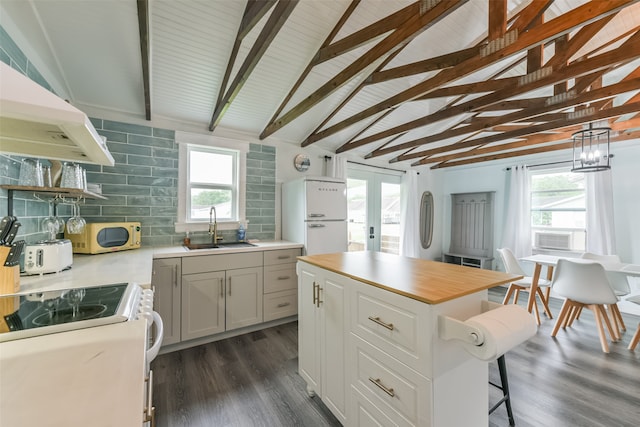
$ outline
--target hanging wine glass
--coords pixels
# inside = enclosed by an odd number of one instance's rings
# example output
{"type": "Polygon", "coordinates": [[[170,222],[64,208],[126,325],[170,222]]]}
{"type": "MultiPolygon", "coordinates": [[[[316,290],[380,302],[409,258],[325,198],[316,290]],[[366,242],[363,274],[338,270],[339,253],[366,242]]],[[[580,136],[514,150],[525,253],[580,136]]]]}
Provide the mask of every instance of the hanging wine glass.
{"type": "Polygon", "coordinates": [[[86,224],[85,220],[81,216],[80,218],[80,213],[78,203],[74,202],[72,205],[72,215],[67,221],[66,225],[68,234],[81,234],[83,231],[86,224]]]}
{"type": "Polygon", "coordinates": [[[44,218],[41,223],[43,231],[49,233],[49,240],[53,240],[56,238],[56,234],[61,232],[60,227],[62,224],[62,231],[64,231],[64,221],[58,217],[54,216],[54,201],[50,199],[49,204],[49,213],[48,217],[44,218]]]}

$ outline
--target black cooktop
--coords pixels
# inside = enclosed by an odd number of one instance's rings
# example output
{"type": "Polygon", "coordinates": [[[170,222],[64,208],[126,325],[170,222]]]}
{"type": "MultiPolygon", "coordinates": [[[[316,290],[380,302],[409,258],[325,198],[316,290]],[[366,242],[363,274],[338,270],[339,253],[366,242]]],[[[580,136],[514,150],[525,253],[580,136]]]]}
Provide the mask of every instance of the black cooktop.
{"type": "Polygon", "coordinates": [[[113,316],[117,313],[128,285],[127,282],[102,286],[41,292],[21,295],[6,296],[0,296],[0,332],[21,331],[70,323],[113,316]]]}

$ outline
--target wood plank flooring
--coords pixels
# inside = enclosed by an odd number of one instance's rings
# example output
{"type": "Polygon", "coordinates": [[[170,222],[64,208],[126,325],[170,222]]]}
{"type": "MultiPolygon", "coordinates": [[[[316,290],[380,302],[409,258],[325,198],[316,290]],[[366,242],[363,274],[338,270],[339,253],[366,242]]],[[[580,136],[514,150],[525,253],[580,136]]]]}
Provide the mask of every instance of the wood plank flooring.
{"type": "MultiPolygon", "coordinates": [[[[160,356],[151,364],[154,371],[154,402],[157,407],[157,427],[266,426],[340,426],[338,422],[317,397],[308,398],[304,382],[297,373],[297,322],[160,356]]],[[[536,336],[506,355],[507,365],[516,425],[520,427],[634,427],[640,425],[640,347],[633,353],[626,348],[640,319],[634,316],[623,315],[628,329],[621,342],[611,344],[610,354],[602,353],[591,312],[585,311],[572,328],[560,331],[555,339],[550,336],[555,320],[544,318],[536,336]]],[[[503,404],[490,417],[490,427],[509,426],[503,404]]],[[[501,301],[505,289],[490,290],[490,300],[501,301]]],[[[499,382],[496,362],[490,364],[490,377],[493,382],[499,382]]],[[[500,398],[500,391],[490,386],[490,404],[500,398]]],[[[561,301],[552,299],[551,307],[554,317],[559,311],[561,301]]],[[[521,305],[527,297],[522,294],[521,305]]]]}

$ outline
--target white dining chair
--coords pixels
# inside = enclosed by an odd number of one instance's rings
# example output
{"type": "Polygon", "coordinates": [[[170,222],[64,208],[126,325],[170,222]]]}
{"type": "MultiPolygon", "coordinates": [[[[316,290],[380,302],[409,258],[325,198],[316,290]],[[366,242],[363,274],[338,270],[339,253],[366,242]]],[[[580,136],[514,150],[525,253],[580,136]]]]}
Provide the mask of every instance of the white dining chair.
{"type": "MultiPolygon", "coordinates": [[[[606,271],[607,278],[615,293],[620,298],[629,295],[631,291],[627,276],[623,273],[606,271]]],[[[602,255],[586,252],[581,255],[581,258],[592,260],[603,263],[611,263],[618,264],[622,262],[618,255],[602,255]]],[[[624,321],[617,305],[617,304],[609,306],[609,308],[612,314],[612,318],[616,327],[621,331],[626,331],[626,327],[624,321]]]]}
{"type": "MultiPolygon", "coordinates": [[[[520,291],[524,291],[529,292],[533,281],[533,277],[527,276],[514,255],[510,249],[506,248],[501,248],[497,250],[501,258],[507,273],[520,275],[525,277],[517,281],[511,283],[503,300],[502,304],[508,304],[513,295],[513,303],[517,304],[520,291]]],[[[542,291],[542,288],[549,288],[551,281],[540,278],[538,281],[538,286],[536,290],[536,294],[540,299],[543,305],[545,312],[550,319],[553,318],[549,308],[547,298],[542,291]]],[[[537,302],[534,297],[534,306],[536,321],[539,326],[541,322],[537,304],[537,302]]]]}
{"type": "Polygon", "coordinates": [[[604,306],[617,304],[618,298],[609,283],[603,266],[598,263],[575,262],[564,259],[559,259],[552,280],[552,291],[565,299],[551,335],[555,337],[560,327],[570,326],[567,320],[571,312],[578,308],[587,307],[593,311],[602,349],[606,353],[610,352],[604,329],[606,324],[612,342],[620,340],[617,330],[613,329],[604,306]]]}
{"type": "MultiPolygon", "coordinates": [[[[628,347],[629,350],[634,350],[640,341],[640,323],[639,323],[636,331],[628,347]]],[[[640,295],[636,295],[632,297],[631,297],[626,300],[640,305],[640,295]]]]}

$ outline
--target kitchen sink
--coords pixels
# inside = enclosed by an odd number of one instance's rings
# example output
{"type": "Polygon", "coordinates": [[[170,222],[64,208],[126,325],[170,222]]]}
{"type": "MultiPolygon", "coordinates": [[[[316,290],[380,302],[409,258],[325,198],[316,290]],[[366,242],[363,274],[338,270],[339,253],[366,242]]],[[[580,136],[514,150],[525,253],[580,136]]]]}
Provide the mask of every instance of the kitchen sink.
{"type": "Polygon", "coordinates": [[[218,244],[210,243],[191,243],[185,246],[187,249],[192,250],[202,249],[231,248],[254,247],[258,245],[246,242],[227,242],[225,243],[216,243],[218,244]]]}

